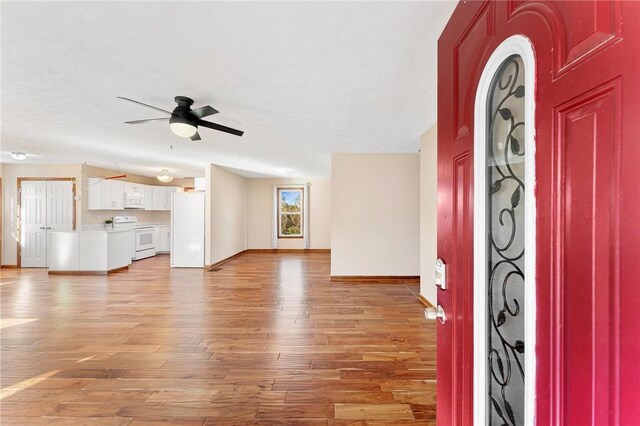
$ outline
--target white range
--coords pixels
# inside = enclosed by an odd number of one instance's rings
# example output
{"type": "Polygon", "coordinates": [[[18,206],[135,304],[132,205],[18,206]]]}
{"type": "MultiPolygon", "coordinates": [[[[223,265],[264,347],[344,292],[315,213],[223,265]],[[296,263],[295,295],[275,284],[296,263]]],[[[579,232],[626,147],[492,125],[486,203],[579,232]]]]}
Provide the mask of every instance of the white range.
{"type": "Polygon", "coordinates": [[[161,225],[139,224],[136,216],[113,216],[113,230],[129,230],[131,238],[131,256],[132,260],[139,260],[154,256],[158,253],[170,251],[168,242],[170,231],[169,225],[161,225]]]}

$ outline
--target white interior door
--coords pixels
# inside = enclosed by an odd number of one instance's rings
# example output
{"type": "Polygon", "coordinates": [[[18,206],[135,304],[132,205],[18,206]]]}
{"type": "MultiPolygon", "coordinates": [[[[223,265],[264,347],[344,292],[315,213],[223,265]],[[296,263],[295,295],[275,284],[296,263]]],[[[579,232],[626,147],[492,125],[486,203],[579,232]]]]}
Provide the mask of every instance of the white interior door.
{"type": "Polygon", "coordinates": [[[74,214],[73,181],[24,181],[21,186],[21,267],[49,267],[50,241],[48,233],[52,231],[73,231],[74,214]]]}
{"type": "Polygon", "coordinates": [[[21,230],[21,267],[47,267],[47,234],[46,230],[47,222],[46,218],[47,214],[46,198],[47,198],[47,181],[23,181],[21,187],[21,230]]]}
{"type": "Polygon", "coordinates": [[[46,201],[47,209],[46,225],[47,237],[47,267],[49,266],[50,252],[50,239],[48,235],[50,231],[73,231],[74,214],[73,181],[47,181],[47,197],[46,201]]]}

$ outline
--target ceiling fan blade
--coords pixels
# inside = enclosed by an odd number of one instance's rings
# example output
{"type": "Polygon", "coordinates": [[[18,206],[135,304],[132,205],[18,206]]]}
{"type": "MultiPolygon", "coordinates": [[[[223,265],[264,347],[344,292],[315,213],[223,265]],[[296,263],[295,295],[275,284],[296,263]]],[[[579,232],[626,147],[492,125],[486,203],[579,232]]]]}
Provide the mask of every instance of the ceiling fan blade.
{"type": "Polygon", "coordinates": [[[152,119],[147,119],[139,120],[127,121],[124,123],[129,124],[137,124],[149,122],[158,121],[166,121],[170,119],[168,118],[156,118],[152,119]]]}
{"type": "Polygon", "coordinates": [[[197,132],[192,136],[191,137],[190,139],[193,141],[200,140],[201,140],[201,138],[198,132],[197,132]]]}
{"type": "Polygon", "coordinates": [[[211,115],[219,113],[219,111],[208,105],[206,106],[191,110],[191,113],[195,115],[196,117],[201,118],[211,115]]]}
{"type": "Polygon", "coordinates": [[[118,96],[117,98],[131,102],[157,110],[165,113],[171,115],[172,113],[163,109],[152,106],[144,103],[127,98],[118,96]]]}
{"type": "Polygon", "coordinates": [[[197,125],[232,134],[238,136],[242,136],[244,132],[240,130],[235,129],[214,123],[202,120],[197,120],[197,125]]]}

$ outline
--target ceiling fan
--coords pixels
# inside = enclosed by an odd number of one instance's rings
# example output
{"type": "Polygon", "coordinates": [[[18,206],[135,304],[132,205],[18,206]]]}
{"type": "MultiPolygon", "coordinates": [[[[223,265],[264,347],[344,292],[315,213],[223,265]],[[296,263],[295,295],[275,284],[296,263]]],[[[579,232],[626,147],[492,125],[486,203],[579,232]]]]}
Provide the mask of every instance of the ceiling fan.
{"type": "Polygon", "coordinates": [[[137,124],[155,121],[161,121],[168,120],[173,133],[181,137],[187,137],[193,140],[201,140],[198,130],[198,126],[204,127],[232,134],[238,136],[242,136],[244,132],[239,130],[218,124],[203,120],[202,118],[220,112],[208,105],[200,108],[190,109],[194,102],[191,98],[177,95],[174,99],[178,105],[172,112],[128,98],[118,96],[117,98],[154,109],[170,115],[168,118],[158,118],[130,121],[124,122],[127,124],[137,124]]]}

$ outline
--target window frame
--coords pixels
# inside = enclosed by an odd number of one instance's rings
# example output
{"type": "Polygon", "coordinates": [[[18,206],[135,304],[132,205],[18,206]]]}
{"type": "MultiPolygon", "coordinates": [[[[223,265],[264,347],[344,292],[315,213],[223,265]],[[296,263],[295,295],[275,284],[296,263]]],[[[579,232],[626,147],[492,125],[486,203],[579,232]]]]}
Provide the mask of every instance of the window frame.
{"type": "Polygon", "coordinates": [[[300,186],[293,186],[289,187],[277,187],[277,204],[278,239],[304,239],[304,220],[305,216],[304,205],[304,187],[300,186]],[[293,191],[299,191],[300,195],[300,212],[282,212],[282,199],[281,192],[291,192],[293,191]],[[290,215],[300,215],[300,234],[291,235],[282,233],[282,213],[290,215]]]}
{"type": "MultiPolygon", "coordinates": [[[[479,81],[475,99],[474,136],[474,181],[479,184],[474,185],[474,238],[473,335],[474,382],[473,387],[473,419],[486,419],[488,399],[486,395],[487,367],[486,356],[487,350],[486,319],[487,294],[485,290],[487,273],[486,240],[486,181],[486,107],[489,88],[497,70],[504,60],[513,55],[519,55],[524,63],[525,83],[525,145],[528,151],[525,160],[525,185],[529,188],[536,188],[536,142],[535,133],[536,63],[533,47],[529,39],[521,35],[513,35],[499,45],[488,60],[479,81]]],[[[524,308],[525,322],[525,348],[531,348],[525,359],[524,368],[526,378],[524,388],[525,401],[524,410],[524,424],[535,424],[536,376],[537,355],[536,350],[536,303],[537,280],[536,261],[536,224],[537,206],[535,190],[529,190],[524,193],[527,218],[525,225],[525,250],[527,254],[525,261],[525,304],[524,308]]]]}

